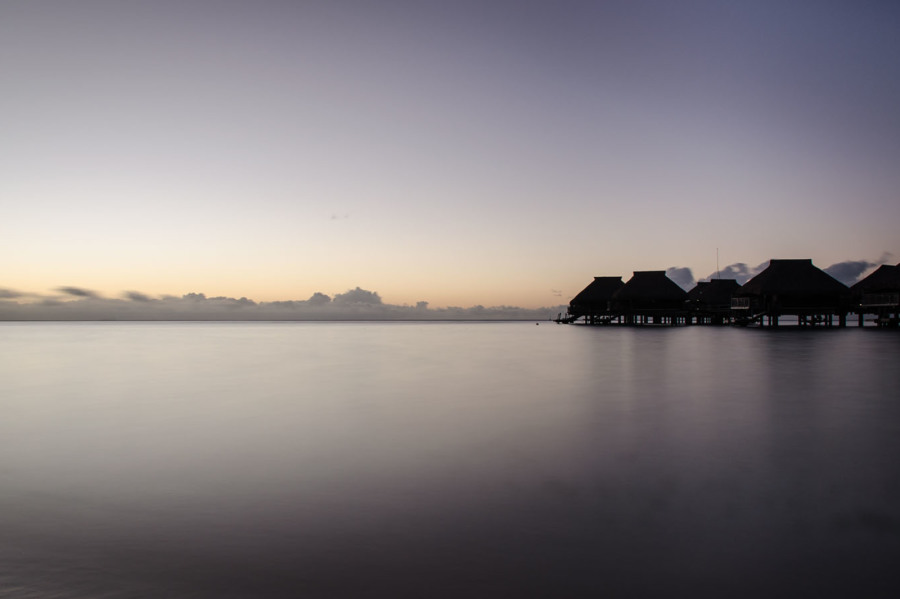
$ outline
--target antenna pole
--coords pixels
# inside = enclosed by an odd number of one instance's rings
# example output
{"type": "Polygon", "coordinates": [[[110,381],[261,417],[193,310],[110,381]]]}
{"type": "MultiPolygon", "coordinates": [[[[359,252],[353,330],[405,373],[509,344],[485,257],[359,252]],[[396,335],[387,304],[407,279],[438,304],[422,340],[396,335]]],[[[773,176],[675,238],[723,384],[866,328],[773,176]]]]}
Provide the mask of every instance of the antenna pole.
{"type": "Polygon", "coordinates": [[[720,279],[719,260],[719,249],[717,246],[716,251],[716,263],[717,279],[720,279]]]}

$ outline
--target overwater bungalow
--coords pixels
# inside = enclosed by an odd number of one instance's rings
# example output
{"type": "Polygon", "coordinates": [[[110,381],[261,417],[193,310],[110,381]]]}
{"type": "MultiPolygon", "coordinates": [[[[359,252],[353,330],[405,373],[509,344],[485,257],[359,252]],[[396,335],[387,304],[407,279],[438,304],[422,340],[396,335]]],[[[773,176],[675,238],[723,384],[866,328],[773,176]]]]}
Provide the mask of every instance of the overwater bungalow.
{"type": "Polygon", "coordinates": [[[773,259],[767,268],[733,293],[732,309],[735,313],[735,321],[741,324],[757,323],[778,326],[780,316],[795,315],[800,326],[823,325],[832,327],[834,317],[838,316],[839,326],[845,326],[847,313],[850,307],[849,288],[812,264],[812,259],[773,259]]]}
{"type": "Polygon", "coordinates": [[[880,326],[900,327],[900,264],[897,265],[882,265],[872,273],[852,286],[850,290],[853,300],[854,311],[858,314],[860,327],[862,326],[865,313],[876,315],[876,323],[880,326]]]}
{"type": "Polygon", "coordinates": [[[689,291],[687,300],[688,318],[699,324],[724,324],[732,320],[731,300],[734,293],[740,286],[735,279],[713,279],[709,281],[698,282],[694,288],[689,291]]]}
{"type": "Polygon", "coordinates": [[[666,275],[665,271],[635,271],[632,278],[621,287],[614,295],[611,302],[611,310],[621,315],[626,324],[677,324],[687,321],[685,303],[688,297],[686,292],[666,275]]]}
{"type": "Polygon", "coordinates": [[[604,276],[595,278],[591,283],[571,300],[568,309],[569,323],[583,317],[586,324],[599,324],[609,321],[613,316],[611,309],[611,301],[615,293],[625,285],[621,276],[604,276]]]}

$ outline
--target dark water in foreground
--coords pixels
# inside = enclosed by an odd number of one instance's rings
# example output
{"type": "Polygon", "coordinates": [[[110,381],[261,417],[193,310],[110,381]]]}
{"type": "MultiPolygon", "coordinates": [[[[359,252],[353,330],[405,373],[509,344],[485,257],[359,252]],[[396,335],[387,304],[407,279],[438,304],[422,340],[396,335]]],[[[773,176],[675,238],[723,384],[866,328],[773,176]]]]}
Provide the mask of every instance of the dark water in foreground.
{"type": "Polygon", "coordinates": [[[735,597],[900,597],[900,334],[878,330],[774,331],[721,328],[603,329],[528,323],[479,324],[109,324],[0,324],[0,596],[45,598],[216,597],[735,597]]]}

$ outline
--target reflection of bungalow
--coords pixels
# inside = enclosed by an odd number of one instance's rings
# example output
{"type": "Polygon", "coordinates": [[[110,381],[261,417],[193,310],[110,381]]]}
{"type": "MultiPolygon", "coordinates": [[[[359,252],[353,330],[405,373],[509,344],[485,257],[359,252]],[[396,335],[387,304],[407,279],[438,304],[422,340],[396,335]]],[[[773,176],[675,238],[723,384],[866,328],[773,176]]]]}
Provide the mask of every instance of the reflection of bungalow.
{"type": "Polygon", "coordinates": [[[877,316],[876,322],[883,326],[898,326],[900,322],[900,264],[896,265],[882,265],[868,276],[855,284],[850,288],[853,298],[854,309],[858,313],[861,326],[864,314],[873,314],[877,316]]]}
{"type": "Polygon", "coordinates": [[[570,301],[568,311],[571,321],[584,316],[586,324],[598,324],[604,317],[608,319],[611,315],[610,310],[610,303],[614,294],[625,285],[620,277],[606,276],[604,277],[594,277],[593,281],[570,301]]]}
{"type": "Polygon", "coordinates": [[[632,278],[614,294],[611,304],[612,310],[622,314],[626,324],[645,324],[649,322],[656,324],[676,324],[685,317],[685,302],[688,294],[673,281],[666,276],[665,271],[635,271],[632,278]]]}
{"type": "Polygon", "coordinates": [[[849,291],[846,286],[813,265],[811,259],[789,260],[773,260],[766,269],[735,291],[732,304],[736,320],[747,323],[767,318],[769,326],[778,326],[778,318],[783,315],[796,315],[801,326],[820,323],[831,327],[833,316],[837,315],[841,326],[845,326],[849,303],[849,291]]]}
{"type": "Polygon", "coordinates": [[[698,282],[696,286],[688,292],[687,306],[690,312],[689,318],[696,318],[697,324],[722,324],[731,319],[731,301],[734,292],[740,287],[735,279],[714,279],[707,282],[698,282]]]}

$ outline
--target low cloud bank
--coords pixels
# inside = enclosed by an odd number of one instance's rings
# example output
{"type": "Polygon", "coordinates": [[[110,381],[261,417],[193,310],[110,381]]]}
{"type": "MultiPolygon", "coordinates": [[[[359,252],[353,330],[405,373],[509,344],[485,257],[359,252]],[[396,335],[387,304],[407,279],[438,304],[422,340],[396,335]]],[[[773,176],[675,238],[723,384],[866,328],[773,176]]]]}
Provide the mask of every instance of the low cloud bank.
{"type": "Polygon", "coordinates": [[[332,297],[316,291],[308,300],[257,302],[247,298],[209,297],[202,293],[189,293],[180,297],[166,296],[155,298],[136,291],[127,291],[119,298],[105,298],[92,291],[75,287],[62,287],[55,290],[63,295],[43,297],[23,294],[6,289],[0,289],[0,320],[11,321],[314,321],[347,320],[358,321],[399,320],[545,320],[565,311],[565,306],[530,309],[510,306],[429,308],[427,302],[418,302],[415,306],[386,304],[378,294],[358,287],[332,297]],[[26,297],[37,299],[29,302],[16,301],[26,297]]]}

